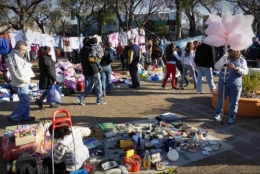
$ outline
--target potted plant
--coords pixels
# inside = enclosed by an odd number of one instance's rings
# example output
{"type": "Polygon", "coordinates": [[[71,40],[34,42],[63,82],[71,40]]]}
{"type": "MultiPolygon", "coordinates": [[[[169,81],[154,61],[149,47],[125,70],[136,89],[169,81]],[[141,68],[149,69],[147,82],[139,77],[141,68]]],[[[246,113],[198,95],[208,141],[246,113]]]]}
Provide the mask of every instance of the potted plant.
{"type": "Polygon", "coordinates": [[[249,72],[246,76],[243,76],[242,87],[242,92],[241,97],[248,98],[258,98],[258,97],[260,90],[260,73],[259,68],[251,68],[250,67],[249,72]]]}
{"type": "MultiPolygon", "coordinates": [[[[256,117],[260,117],[260,99],[258,98],[260,95],[260,68],[249,68],[249,73],[245,76],[243,76],[243,83],[241,96],[238,102],[238,110],[237,115],[239,116],[256,117]]],[[[216,108],[218,97],[217,90],[214,90],[212,96],[212,105],[215,109],[216,108]]],[[[224,112],[227,113],[228,111],[229,101],[230,100],[226,99],[224,107],[224,112]]]]}

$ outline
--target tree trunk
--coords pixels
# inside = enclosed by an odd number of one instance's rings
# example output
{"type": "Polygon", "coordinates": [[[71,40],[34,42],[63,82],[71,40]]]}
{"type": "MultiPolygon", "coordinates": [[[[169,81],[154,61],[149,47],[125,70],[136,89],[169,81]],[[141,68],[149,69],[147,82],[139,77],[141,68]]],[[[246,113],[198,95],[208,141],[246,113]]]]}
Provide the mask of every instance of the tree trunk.
{"type": "Polygon", "coordinates": [[[181,37],[182,26],[181,19],[181,0],[177,0],[175,1],[176,3],[176,27],[177,25],[176,30],[175,38],[177,39],[180,39],[181,37]]]}
{"type": "Polygon", "coordinates": [[[195,36],[196,24],[194,14],[192,14],[190,20],[189,18],[190,22],[189,20],[190,23],[189,36],[190,37],[194,37],[195,36]]]}

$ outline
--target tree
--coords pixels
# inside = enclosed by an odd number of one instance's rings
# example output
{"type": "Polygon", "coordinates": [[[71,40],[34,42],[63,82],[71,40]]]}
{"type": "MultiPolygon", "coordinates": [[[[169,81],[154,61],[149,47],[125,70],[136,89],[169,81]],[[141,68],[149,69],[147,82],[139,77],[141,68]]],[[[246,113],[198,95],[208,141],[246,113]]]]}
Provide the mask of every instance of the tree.
{"type": "MultiPolygon", "coordinates": [[[[99,9],[99,0],[87,0],[89,1],[83,0],[58,0],[61,7],[66,11],[70,12],[72,21],[73,20],[75,19],[77,20],[78,28],[78,36],[80,35],[81,29],[81,21],[84,19],[90,19],[94,12],[99,9]]],[[[85,24],[86,26],[86,23],[85,24]]]]}
{"type": "Polygon", "coordinates": [[[100,8],[101,9],[93,13],[92,17],[93,21],[96,21],[98,25],[98,34],[101,35],[102,33],[102,26],[106,25],[110,23],[115,23],[115,14],[112,8],[108,8],[110,7],[106,5],[104,5],[100,8]]]}
{"type": "Polygon", "coordinates": [[[258,31],[260,27],[260,1],[258,0],[225,0],[228,2],[237,4],[246,15],[252,15],[254,16],[254,20],[252,26],[253,27],[253,31],[257,34],[260,34],[256,31],[258,31]]]}
{"type": "Polygon", "coordinates": [[[52,12],[51,7],[51,3],[47,2],[46,3],[40,4],[39,9],[38,11],[37,9],[37,13],[36,11],[33,17],[34,22],[35,21],[37,25],[40,29],[43,34],[45,33],[45,29],[44,25],[46,22],[51,16],[52,12]]]}
{"type": "Polygon", "coordinates": [[[0,4],[0,8],[4,13],[7,19],[9,24],[11,24],[13,28],[17,30],[22,29],[20,30],[26,31],[29,23],[32,21],[33,16],[38,9],[39,5],[43,2],[48,0],[5,0],[7,1],[2,1],[0,4]],[[8,10],[12,11],[14,13],[8,13],[8,10]]]}
{"type": "Polygon", "coordinates": [[[169,33],[169,29],[167,25],[163,25],[159,26],[151,26],[153,27],[149,28],[150,30],[150,34],[157,36],[161,36],[165,35],[169,33]]]}
{"type": "Polygon", "coordinates": [[[131,25],[132,21],[136,21],[136,22],[139,26],[143,26],[148,19],[149,16],[159,9],[164,5],[164,1],[162,0],[114,0],[104,0],[105,5],[106,4],[110,4],[111,7],[114,11],[119,22],[119,26],[125,31],[129,30],[131,25]],[[143,18],[138,18],[138,15],[140,15],[140,11],[146,9],[147,7],[147,12],[143,12],[145,14],[143,18]]]}

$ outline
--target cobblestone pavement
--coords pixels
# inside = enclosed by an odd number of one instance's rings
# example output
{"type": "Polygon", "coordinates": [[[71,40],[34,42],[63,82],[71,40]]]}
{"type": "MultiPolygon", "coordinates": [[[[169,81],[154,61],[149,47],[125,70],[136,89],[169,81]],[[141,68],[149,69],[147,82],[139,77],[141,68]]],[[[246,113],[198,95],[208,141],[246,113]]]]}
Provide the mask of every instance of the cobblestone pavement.
{"type": "MultiPolygon", "coordinates": [[[[67,109],[72,117],[73,125],[82,125],[106,122],[121,123],[140,119],[144,119],[152,115],[159,115],[166,112],[171,112],[175,113],[183,119],[187,123],[197,128],[204,128],[208,130],[211,135],[220,139],[230,144],[235,148],[205,158],[177,168],[178,173],[260,173],[260,118],[254,118],[238,117],[234,125],[228,125],[225,121],[223,126],[219,122],[212,119],[215,113],[211,103],[211,95],[205,81],[203,87],[205,94],[197,94],[192,84],[182,90],[161,89],[161,83],[149,82],[142,81],[142,87],[138,89],[130,89],[127,87],[114,88],[112,95],[108,95],[105,99],[108,103],[104,105],[99,106],[95,104],[96,99],[94,95],[90,95],[85,99],[86,105],[82,106],[77,103],[76,98],[77,94],[65,97],[63,97],[63,102],[61,108],[67,109]]],[[[17,103],[5,102],[7,103],[0,103],[0,114],[1,118],[0,127],[1,135],[5,126],[11,125],[6,119],[17,103]]],[[[46,119],[51,119],[53,113],[56,109],[50,108],[45,104],[46,109],[42,112],[31,100],[31,116],[36,116],[36,122],[46,119]]],[[[0,165],[0,174],[6,173],[6,164],[1,158],[0,165]]],[[[123,74],[120,68],[114,67],[115,72],[123,74]]],[[[170,88],[170,82],[166,85],[170,88]]],[[[218,80],[215,77],[215,82],[218,80]]]]}

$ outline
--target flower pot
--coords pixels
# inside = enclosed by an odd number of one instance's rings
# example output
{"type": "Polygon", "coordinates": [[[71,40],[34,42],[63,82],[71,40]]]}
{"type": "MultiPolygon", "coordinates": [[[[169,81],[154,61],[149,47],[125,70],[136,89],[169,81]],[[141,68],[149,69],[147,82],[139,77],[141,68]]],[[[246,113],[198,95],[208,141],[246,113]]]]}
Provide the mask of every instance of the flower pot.
{"type": "MultiPolygon", "coordinates": [[[[256,98],[240,98],[238,102],[238,109],[237,116],[254,117],[260,117],[260,99],[256,98]]],[[[212,94],[212,105],[215,109],[217,104],[218,99],[218,95],[217,90],[214,90],[212,94]]],[[[224,109],[224,113],[227,114],[228,112],[229,100],[227,99],[225,100],[224,109]]]]}

